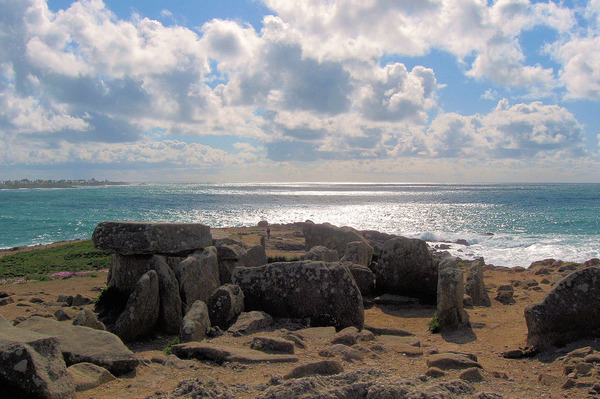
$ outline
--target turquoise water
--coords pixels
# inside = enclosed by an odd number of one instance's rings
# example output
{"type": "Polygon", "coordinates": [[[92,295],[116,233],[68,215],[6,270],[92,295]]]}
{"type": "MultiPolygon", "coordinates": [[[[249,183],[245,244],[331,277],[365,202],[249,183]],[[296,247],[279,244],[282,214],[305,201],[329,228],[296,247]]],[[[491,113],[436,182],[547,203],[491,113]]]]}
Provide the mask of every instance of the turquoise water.
{"type": "Polygon", "coordinates": [[[0,190],[0,248],[48,243],[79,238],[89,238],[97,223],[107,220],[182,222],[198,222],[218,227],[255,225],[259,220],[267,220],[271,223],[286,223],[308,220],[350,226],[360,229],[370,229],[438,242],[465,239],[472,245],[467,247],[453,246],[451,252],[464,257],[483,255],[488,263],[509,266],[527,266],[533,261],[550,257],[564,260],[583,261],[599,256],[600,238],[600,184],[441,185],[437,184],[153,184],[69,189],[40,189],[0,190]]]}

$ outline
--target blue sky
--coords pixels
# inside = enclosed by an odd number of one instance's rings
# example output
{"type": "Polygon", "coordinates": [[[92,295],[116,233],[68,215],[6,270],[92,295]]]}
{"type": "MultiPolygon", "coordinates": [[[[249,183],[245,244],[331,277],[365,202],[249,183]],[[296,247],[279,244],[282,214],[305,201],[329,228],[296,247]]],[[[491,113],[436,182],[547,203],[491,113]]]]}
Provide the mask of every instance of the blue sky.
{"type": "Polygon", "coordinates": [[[135,181],[348,181],[417,182],[600,182],[600,34],[600,0],[581,1],[473,0],[347,0],[343,1],[297,0],[196,1],[0,0],[0,179],[31,178],[90,178],[135,181]]]}

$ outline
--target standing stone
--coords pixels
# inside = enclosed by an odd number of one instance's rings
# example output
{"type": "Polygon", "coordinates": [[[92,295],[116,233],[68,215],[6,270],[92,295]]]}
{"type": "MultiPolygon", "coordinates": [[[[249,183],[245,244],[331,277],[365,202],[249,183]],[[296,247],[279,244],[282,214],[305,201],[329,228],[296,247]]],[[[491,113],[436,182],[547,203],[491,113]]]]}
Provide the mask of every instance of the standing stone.
{"type": "Polygon", "coordinates": [[[353,264],[357,264],[367,267],[370,263],[372,258],[373,252],[373,248],[367,242],[363,241],[355,241],[347,244],[346,250],[344,255],[341,260],[343,262],[352,262],[353,264]]]}
{"type": "Polygon", "coordinates": [[[189,254],[196,250],[212,245],[212,236],[209,227],[198,223],[150,223],[128,222],[102,222],[95,229],[92,236],[93,241],[96,248],[118,253],[124,255],[138,255],[145,254],[152,255],[156,254],[169,255],[189,254]]]}
{"type": "Polygon", "coordinates": [[[55,337],[10,326],[6,323],[0,323],[0,374],[0,398],[25,398],[34,397],[54,399],[67,399],[75,397],[75,387],[71,378],[67,372],[66,365],[61,352],[59,340],[55,337]]]}
{"type": "Polygon", "coordinates": [[[600,282],[600,269],[596,267],[590,267],[572,273],[557,283],[544,297],[541,301],[525,308],[525,317],[528,330],[527,345],[542,351],[554,345],[563,345],[585,337],[597,337],[597,332],[600,328],[600,282]]]}
{"type": "Polygon", "coordinates": [[[463,271],[459,269],[449,268],[445,268],[439,272],[437,294],[437,312],[441,332],[456,329],[464,325],[468,325],[469,316],[463,308],[464,287],[463,282],[463,271]]]}
{"type": "Polygon", "coordinates": [[[429,303],[435,303],[437,295],[437,285],[438,273],[437,264],[434,260],[425,241],[417,239],[410,239],[402,237],[397,237],[385,242],[375,271],[376,279],[376,288],[379,293],[388,293],[417,298],[429,303]]]}
{"type": "Polygon", "coordinates": [[[173,335],[178,333],[182,320],[182,303],[179,291],[179,284],[173,271],[162,257],[154,256],[151,260],[149,266],[152,270],[156,271],[158,277],[160,304],[158,325],[165,333],[173,335]]]}
{"type": "Polygon", "coordinates": [[[243,243],[236,242],[229,239],[217,240],[215,244],[217,251],[219,274],[219,279],[222,284],[226,284],[231,283],[231,276],[233,269],[237,266],[241,265],[240,261],[246,253],[246,250],[243,243]]]}
{"type": "Polygon", "coordinates": [[[188,257],[178,266],[176,274],[179,285],[180,294],[183,305],[186,310],[197,300],[206,302],[212,293],[220,286],[219,269],[217,258],[217,251],[215,247],[211,247],[196,252],[188,257]]]}
{"type": "Polygon", "coordinates": [[[211,324],[213,326],[218,326],[221,330],[225,331],[234,323],[237,318],[244,310],[244,294],[239,286],[232,284],[225,284],[217,289],[210,297],[207,303],[211,324]]]}
{"type": "Polygon", "coordinates": [[[375,284],[375,274],[367,267],[362,265],[345,262],[344,261],[344,265],[346,265],[351,273],[360,291],[362,296],[371,296],[374,294],[375,284]]]}
{"type": "Polygon", "coordinates": [[[472,300],[473,305],[480,306],[491,306],[491,301],[486,291],[484,282],[483,269],[483,265],[478,262],[471,267],[468,273],[467,277],[467,281],[465,286],[465,290],[466,294],[470,296],[472,300]]]}
{"type": "Polygon", "coordinates": [[[321,224],[304,223],[302,226],[303,233],[305,238],[305,246],[307,251],[316,246],[324,246],[330,249],[337,250],[338,254],[345,253],[346,249],[348,243],[358,241],[366,241],[360,234],[358,231],[350,227],[338,227],[327,223],[321,224]]]}
{"type": "Polygon", "coordinates": [[[206,335],[206,330],[211,327],[211,325],[207,305],[202,301],[198,300],[193,303],[190,309],[183,318],[179,334],[181,342],[201,341],[206,335]]]}
{"type": "Polygon", "coordinates": [[[128,295],[133,292],[138,281],[142,275],[148,271],[149,265],[152,255],[122,255],[117,253],[112,255],[112,262],[108,279],[108,286],[113,287],[128,295]]]}
{"type": "Polygon", "coordinates": [[[128,299],[126,307],[117,320],[114,327],[115,334],[125,341],[131,341],[148,334],[153,328],[158,320],[160,303],[159,298],[159,286],[157,273],[153,270],[144,274],[139,280],[134,291],[128,299]]]}
{"type": "Polygon", "coordinates": [[[306,253],[303,257],[303,259],[308,260],[328,262],[339,262],[339,255],[337,250],[333,250],[328,248],[324,246],[320,246],[315,246],[310,249],[306,253]]]}
{"type": "Polygon", "coordinates": [[[268,262],[264,246],[256,245],[251,247],[246,250],[245,254],[243,254],[240,260],[241,266],[250,267],[255,267],[264,265],[268,262]]]}
{"type": "Polygon", "coordinates": [[[362,297],[358,288],[348,268],[340,263],[330,263],[307,261],[274,263],[255,268],[238,267],[234,271],[232,279],[235,284],[239,285],[244,293],[246,310],[262,310],[274,317],[299,318],[309,317],[312,326],[334,326],[339,329],[352,326],[362,329],[364,322],[364,311],[362,297]]]}

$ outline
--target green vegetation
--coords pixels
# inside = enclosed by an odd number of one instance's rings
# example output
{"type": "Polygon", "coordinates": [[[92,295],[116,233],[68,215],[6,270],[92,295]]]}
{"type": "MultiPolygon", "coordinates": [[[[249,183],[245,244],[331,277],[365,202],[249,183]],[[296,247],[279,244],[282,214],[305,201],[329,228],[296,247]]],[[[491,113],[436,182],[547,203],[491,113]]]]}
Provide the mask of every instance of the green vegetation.
{"type": "MultiPolygon", "coordinates": [[[[50,248],[30,250],[0,257],[0,278],[9,278],[42,275],[50,276],[54,273],[65,272],[74,272],[109,269],[111,262],[111,258],[108,252],[95,249],[90,239],[65,244],[50,248]]],[[[31,278],[39,280],[41,278],[31,278]]]]}
{"type": "Polygon", "coordinates": [[[175,337],[170,341],[168,342],[166,347],[163,349],[163,353],[166,355],[168,355],[172,354],[172,346],[177,345],[181,343],[179,337],[175,337]]]}
{"type": "Polygon", "coordinates": [[[436,312],[430,322],[428,322],[428,329],[430,332],[435,334],[436,333],[440,332],[440,327],[438,313],[436,312]]]}

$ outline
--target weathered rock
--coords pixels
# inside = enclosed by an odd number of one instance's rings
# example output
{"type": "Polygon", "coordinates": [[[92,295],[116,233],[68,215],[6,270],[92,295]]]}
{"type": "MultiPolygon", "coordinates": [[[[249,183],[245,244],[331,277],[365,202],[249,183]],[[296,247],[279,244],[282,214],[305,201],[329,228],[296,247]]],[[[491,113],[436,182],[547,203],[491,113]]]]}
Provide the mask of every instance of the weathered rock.
{"type": "Polygon", "coordinates": [[[245,364],[262,363],[282,363],[297,362],[299,358],[289,355],[273,354],[269,354],[259,351],[243,348],[239,348],[228,346],[195,342],[187,342],[189,343],[180,344],[172,346],[172,352],[179,357],[185,359],[192,358],[200,360],[206,360],[213,361],[219,364],[226,362],[237,362],[245,364]]]}
{"type": "Polygon", "coordinates": [[[474,367],[483,368],[477,361],[470,357],[464,354],[454,353],[447,352],[433,355],[428,358],[426,363],[428,367],[437,367],[442,370],[459,369],[466,369],[474,367]]]}
{"type": "Polygon", "coordinates": [[[240,259],[241,266],[250,267],[256,267],[261,266],[267,264],[267,258],[264,246],[259,245],[255,245],[247,249],[240,259]]]}
{"type": "Polygon", "coordinates": [[[376,288],[378,292],[403,295],[418,298],[428,303],[435,303],[437,295],[437,281],[438,275],[437,264],[434,260],[425,241],[400,237],[387,241],[384,245],[375,271],[376,279],[376,288]]]}
{"type": "Polygon", "coordinates": [[[331,344],[341,344],[351,346],[357,343],[359,335],[360,334],[357,328],[353,326],[344,329],[335,334],[331,341],[331,344]]]}
{"type": "Polygon", "coordinates": [[[73,321],[73,325],[83,326],[88,327],[94,329],[106,331],[106,327],[103,323],[99,321],[95,313],[88,309],[83,309],[73,321]]]}
{"type": "Polygon", "coordinates": [[[288,340],[273,337],[261,336],[254,336],[250,344],[250,348],[256,350],[267,352],[274,352],[279,353],[294,354],[294,343],[288,340]]]}
{"type": "Polygon", "coordinates": [[[213,292],[220,286],[219,269],[217,258],[217,251],[215,247],[211,247],[196,252],[181,262],[177,269],[176,274],[180,289],[181,300],[186,308],[197,300],[200,300],[206,303],[213,292]]]}
{"type": "Polygon", "coordinates": [[[459,378],[466,381],[473,382],[479,382],[484,380],[484,378],[481,372],[481,369],[476,367],[472,367],[465,370],[460,373],[459,378]]]}
{"type": "Polygon", "coordinates": [[[67,303],[68,306],[72,306],[73,300],[74,299],[72,295],[68,295],[60,294],[57,298],[57,302],[62,302],[67,303]]]}
{"type": "Polygon", "coordinates": [[[219,269],[219,277],[221,284],[226,284],[231,283],[231,275],[235,266],[241,266],[241,259],[246,255],[246,248],[245,244],[229,239],[224,239],[220,240],[215,240],[214,244],[217,250],[218,263],[219,269]]]}
{"type": "Polygon", "coordinates": [[[210,297],[207,302],[211,325],[217,326],[223,330],[227,330],[235,321],[240,314],[244,311],[244,295],[239,286],[232,284],[225,284],[217,289],[210,297]]]}
{"type": "Polygon", "coordinates": [[[304,318],[309,316],[311,326],[323,326],[332,325],[339,329],[352,326],[362,329],[364,321],[364,311],[362,297],[354,279],[348,269],[339,263],[329,263],[306,261],[299,262],[275,263],[255,268],[240,267],[235,269],[232,280],[236,284],[240,286],[245,295],[245,308],[249,310],[260,309],[275,317],[304,318]]]}
{"type": "Polygon", "coordinates": [[[155,254],[173,255],[188,254],[202,248],[212,245],[212,236],[209,227],[198,223],[149,223],[127,222],[101,222],[93,232],[92,238],[96,248],[114,252],[124,255],[155,254]]]}
{"type": "Polygon", "coordinates": [[[144,336],[150,333],[154,327],[158,319],[160,306],[158,275],[154,270],[149,270],[139,279],[133,292],[128,299],[125,309],[121,314],[115,323],[113,332],[125,341],[131,341],[144,336]]]}
{"type": "Polygon", "coordinates": [[[506,284],[499,286],[497,290],[497,294],[495,298],[498,301],[506,305],[515,303],[514,298],[513,300],[514,288],[509,284],[506,284]]]}
{"type": "Polygon", "coordinates": [[[95,388],[106,383],[117,379],[109,371],[104,368],[91,363],[78,363],[67,368],[67,372],[71,377],[74,383],[76,392],[79,392],[95,388]]]}
{"type": "Polygon", "coordinates": [[[304,260],[308,260],[328,262],[335,262],[339,261],[339,255],[337,250],[330,249],[321,245],[310,248],[303,257],[304,260]]]}
{"type": "Polygon", "coordinates": [[[4,306],[9,304],[14,303],[14,299],[12,297],[8,296],[0,299],[0,306],[4,306]]]}
{"type": "Polygon", "coordinates": [[[63,309],[61,308],[62,309],[57,309],[54,313],[55,318],[59,321],[64,321],[73,319],[72,318],[72,316],[63,309]]]}
{"type": "Polygon", "coordinates": [[[153,255],[122,255],[117,253],[112,255],[111,262],[111,266],[108,278],[108,287],[114,287],[128,296],[133,293],[136,284],[140,277],[149,270],[149,262],[153,255]]]}
{"type": "Polygon", "coordinates": [[[34,397],[54,399],[61,399],[74,398],[75,387],[71,378],[67,372],[66,365],[60,350],[60,343],[58,339],[47,335],[10,326],[4,319],[0,317],[0,360],[0,398],[27,398],[34,397]]]}
{"type": "Polygon", "coordinates": [[[202,301],[198,300],[193,303],[190,309],[183,318],[179,335],[181,342],[200,341],[206,336],[206,330],[211,327],[211,325],[207,305],[202,301]]]}
{"type": "Polygon", "coordinates": [[[316,224],[306,223],[302,225],[302,229],[305,239],[305,246],[307,251],[316,246],[324,246],[330,249],[336,250],[340,254],[344,254],[348,243],[358,241],[367,241],[355,229],[348,227],[338,227],[327,223],[323,224],[316,224]]]}
{"type": "Polygon", "coordinates": [[[600,311],[600,268],[590,267],[572,273],[555,285],[544,297],[540,302],[528,306],[525,310],[525,318],[528,329],[527,344],[542,350],[554,345],[562,345],[584,337],[595,337],[600,329],[600,320],[597,315],[600,311]]]}
{"type": "Polygon", "coordinates": [[[237,335],[249,334],[267,329],[273,324],[273,318],[267,313],[260,311],[251,311],[249,312],[241,313],[234,324],[227,330],[230,334],[237,335]]]}
{"type": "Polygon", "coordinates": [[[367,330],[371,331],[374,335],[378,336],[383,335],[387,335],[405,337],[414,336],[414,334],[410,332],[400,329],[393,328],[368,325],[363,326],[367,330]]]}
{"type": "Polygon", "coordinates": [[[349,262],[367,267],[370,263],[372,259],[373,251],[373,247],[363,240],[348,243],[346,247],[345,253],[340,261],[345,262],[349,262]]]}
{"type": "Polygon", "coordinates": [[[88,305],[93,303],[93,301],[91,298],[83,296],[84,295],[78,294],[73,298],[72,306],[83,306],[88,305]]]}
{"type": "Polygon", "coordinates": [[[363,354],[358,350],[343,344],[334,344],[326,348],[319,351],[319,356],[331,358],[337,356],[341,356],[343,360],[351,362],[356,360],[357,361],[362,361],[364,358],[363,354]]]}
{"type": "Polygon", "coordinates": [[[363,296],[369,296],[373,295],[375,287],[375,275],[368,267],[356,264],[345,262],[344,263],[348,268],[354,279],[360,291],[363,296]]]}
{"type": "Polygon", "coordinates": [[[468,324],[469,316],[463,308],[463,300],[464,292],[463,273],[461,269],[446,268],[439,271],[437,294],[437,312],[440,331],[446,331],[453,330],[468,324]]]}
{"type": "Polygon", "coordinates": [[[466,294],[470,296],[472,300],[473,305],[478,306],[484,306],[488,307],[491,306],[491,301],[486,291],[484,282],[483,269],[483,265],[478,263],[470,267],[467,277],[467,280],[465,286],[465,290],[466,294]]]}
{"type": "Polygon", "coordinates": [[[123,343],[118,336],[111,333],[80,326],[76,326],[40,317],[35,316],[25,320],[18,325],[19,329],[32,331],[57,337],[66,363],[70,365],[83,362],[89,362],[105,368],[115,375],[119,375],[133,371],[138,364],[138,360],[133,353],[123,343]]]}
{"type": "Polygon", "coordinates": [[[168,334],[178,334],[182,321],[182,303],[179,291],[179,284],[174,272],[162,257],[155,256],[150,259],[149,264],[150,269],[156,271],[158,277],[159,295],[159,300],[160,304],[158,320],[157,324],[161,330],[168,334]]]}
{"type": "Polygon", "coordinates": [[[293,379],[317,375],[331,375],[338,374],[343,372],[343,366],[338,361],[332,360],[323,360],[309,363],[301,365],[293,369],[287,374],[284,377],[284,379],[293,379]]]}
{"type": "Polygon", "coordinates": [[[404,306],[412,306],[418,304],[418,299],[399,295],[388,294],[384,294],[375,298],[374,303],[381,305],[404,306]]]}

